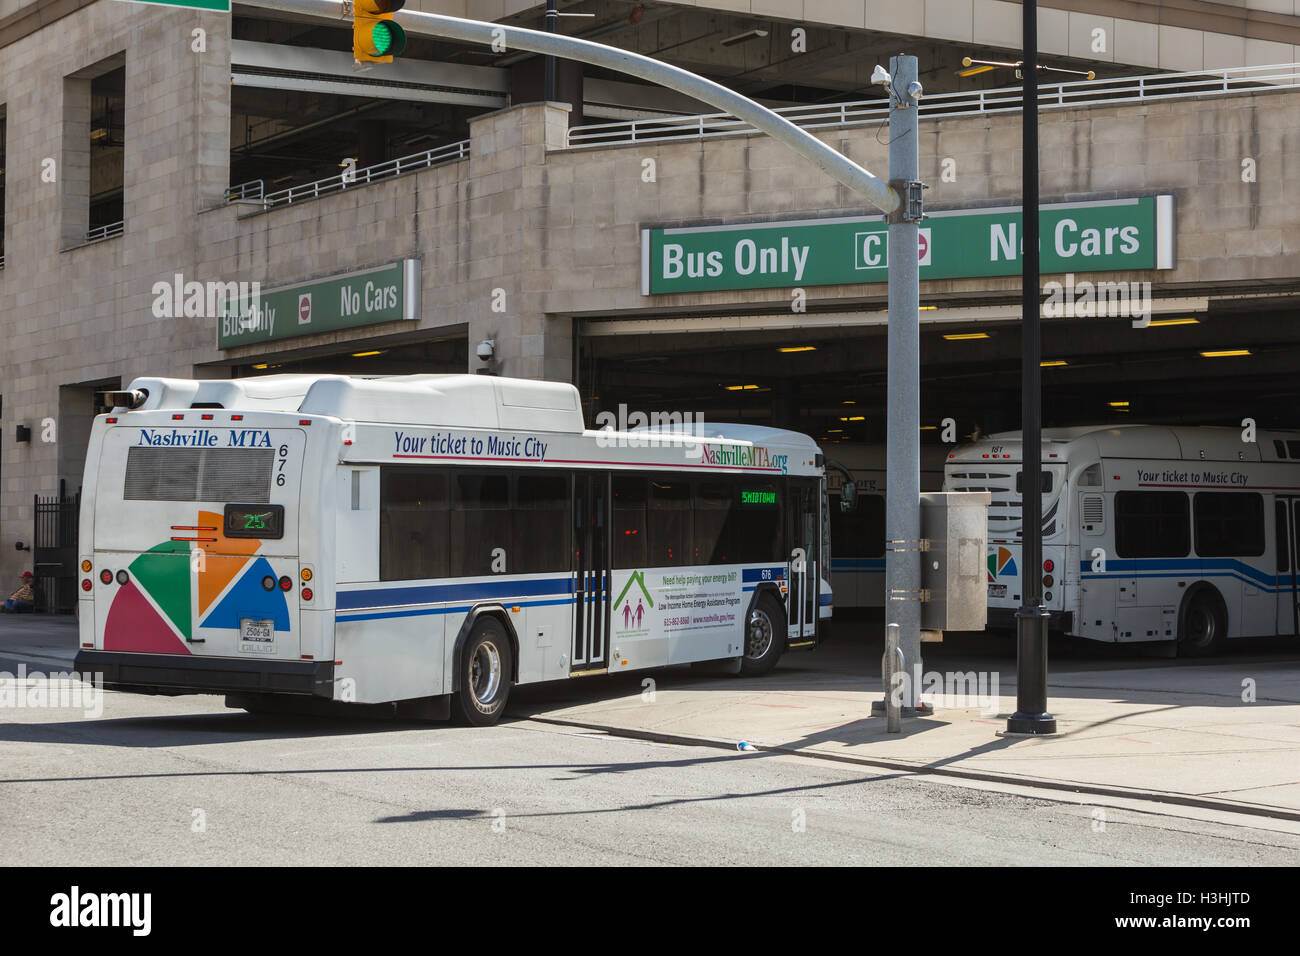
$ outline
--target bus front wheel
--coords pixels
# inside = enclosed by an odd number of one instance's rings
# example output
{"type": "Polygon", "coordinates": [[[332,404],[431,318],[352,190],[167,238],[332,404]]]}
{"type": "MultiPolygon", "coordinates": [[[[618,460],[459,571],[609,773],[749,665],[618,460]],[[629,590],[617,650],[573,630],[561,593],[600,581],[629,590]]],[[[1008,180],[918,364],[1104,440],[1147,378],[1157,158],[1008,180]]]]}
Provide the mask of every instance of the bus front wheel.
{"type": "Polygon", "coordinates": [[[1180,656],[1196,657],[1214,654],[1222,649],[1227,629],[1227,615],[1222,600],[1214,590],[1202,589],[1191,596],[1184,608],[1180,620],[1177,648],[1180,656]]]}
{"type": "Polygon", "coordinates": [[[769,594],[762,594],[751,611],[746,625],[744,651],[741,661],[741,674],[748,676],[756,676],[766,674],[774,668],[785,647],[786,639],[786,618],[779,602],[769,594]]]}
{"type": "Polygon", "coordinates": [[[485,615],[477,622],[465,645],[460,661],[459,685],[452,696],[452,708],[458,722],[473,726],[488,726],[496,723],[504,711],[511,690],[512,658],[511,644],[505,629],[497,619],[485,615]]]}

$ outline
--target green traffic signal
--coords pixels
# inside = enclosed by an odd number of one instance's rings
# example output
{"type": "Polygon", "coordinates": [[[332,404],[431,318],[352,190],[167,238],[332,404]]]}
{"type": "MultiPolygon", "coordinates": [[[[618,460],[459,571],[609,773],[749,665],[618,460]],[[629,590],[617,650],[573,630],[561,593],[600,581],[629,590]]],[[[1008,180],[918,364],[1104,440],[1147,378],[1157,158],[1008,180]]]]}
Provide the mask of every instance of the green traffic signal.
{"type": "Polygon", "coordinates": [[[371,38],[374,51],[376,56],[400,55],[406,48],[406,33],[397,23],[390,21],[379,21],[373,28],[371,38]]]}

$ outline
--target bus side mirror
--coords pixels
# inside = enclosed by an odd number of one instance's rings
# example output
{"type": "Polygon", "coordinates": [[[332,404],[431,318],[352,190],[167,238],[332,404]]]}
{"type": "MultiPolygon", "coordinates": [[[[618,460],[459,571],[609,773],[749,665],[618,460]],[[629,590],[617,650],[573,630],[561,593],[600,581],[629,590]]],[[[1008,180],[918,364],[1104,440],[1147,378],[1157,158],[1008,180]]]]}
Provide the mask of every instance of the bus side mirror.
{"type": "Polygon", "coordinates": [[[840,493],[840,508],[843,513],[849,513],[856,510],[857,498],[856,482],[846,482],[841,486],[840,493]]]}

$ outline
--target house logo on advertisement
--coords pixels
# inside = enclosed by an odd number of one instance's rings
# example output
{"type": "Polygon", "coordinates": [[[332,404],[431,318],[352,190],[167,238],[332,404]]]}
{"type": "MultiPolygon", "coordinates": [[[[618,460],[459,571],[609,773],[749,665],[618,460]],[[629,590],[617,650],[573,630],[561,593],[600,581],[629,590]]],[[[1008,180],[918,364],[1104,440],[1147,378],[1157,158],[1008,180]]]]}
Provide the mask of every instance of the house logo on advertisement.
{"type": "Polygon", "coordinates": [[[649,609],[654,607],[654,602],[646,585],[643,572],[633,571],[619,596],[614,603],[615,610],[614,614],[619,631],[627,634],[648,633],[649,627],[645,620],[649,609]],[[634,583],[638,586],[640,594],[629,594],[634,583]]]}

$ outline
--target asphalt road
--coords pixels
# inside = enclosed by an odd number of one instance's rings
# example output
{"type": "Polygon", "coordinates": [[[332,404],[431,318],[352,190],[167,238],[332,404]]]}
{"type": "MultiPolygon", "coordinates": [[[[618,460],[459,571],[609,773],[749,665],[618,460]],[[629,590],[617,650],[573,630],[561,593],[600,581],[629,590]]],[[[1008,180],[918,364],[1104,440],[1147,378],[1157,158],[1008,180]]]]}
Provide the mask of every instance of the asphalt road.
{"type": "Polygon", "coordinates": [[[1108,808],[1100,820],[1091,808],[796,757],[644,743],[516,720],[491,729],[291,716],[252,716],[224,709],[216,697],[153,698],[109,693],[101,719],[86,719],[79,710],[6,709],[0,726],[0,858],[12,865],[255,864],[840,864],[1293,865],[1300,863],[1300,836],[1268,830],[1268,821],[1242,827],[1108,808]]]}

